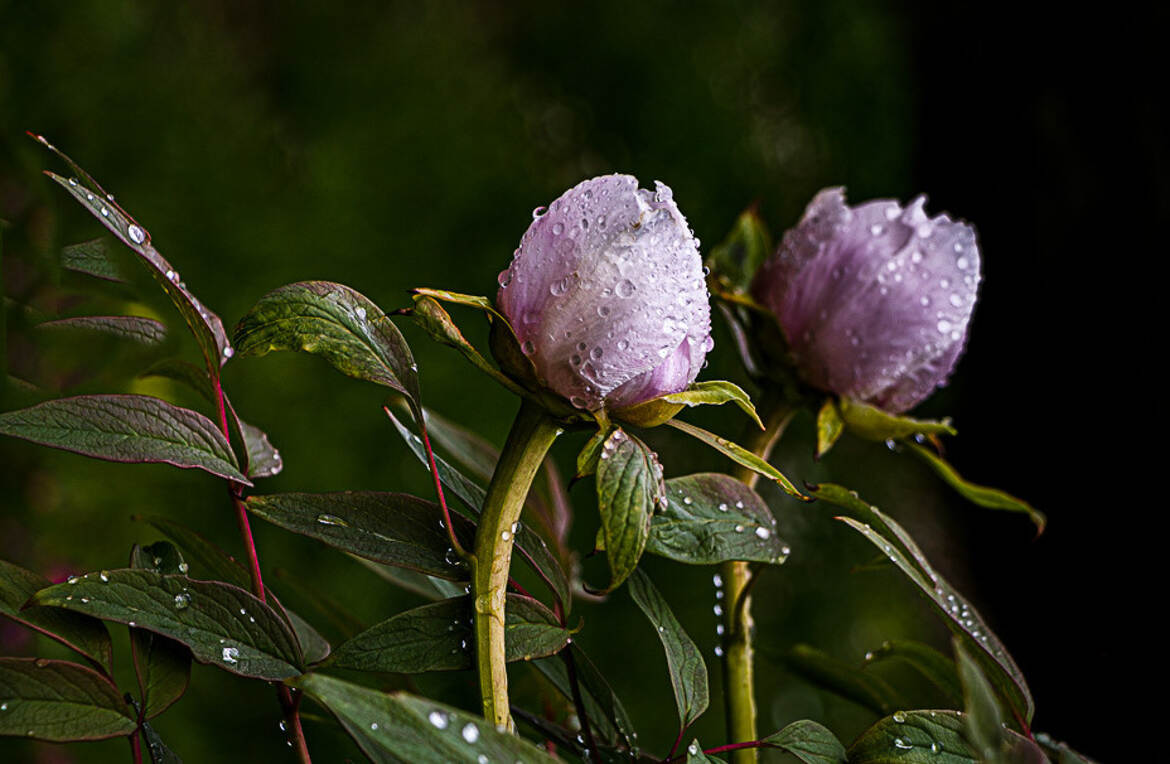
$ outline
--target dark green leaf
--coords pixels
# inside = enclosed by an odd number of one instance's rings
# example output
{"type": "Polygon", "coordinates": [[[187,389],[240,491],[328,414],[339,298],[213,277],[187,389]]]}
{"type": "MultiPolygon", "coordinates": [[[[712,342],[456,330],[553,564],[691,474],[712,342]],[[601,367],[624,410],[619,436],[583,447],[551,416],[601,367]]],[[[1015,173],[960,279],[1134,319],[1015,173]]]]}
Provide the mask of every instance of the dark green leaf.
{"type": "Polygon", "coordinates": [[[0,735],[26,737],[55,742],[94,740],[129,735],[137,726],[132,707],[126,704],[111,681],[89,668],[65,661],[0,657],[0,735]]]}
{"type": "Polygon", "coordinates": [[[638,439],[617,428],[605,441],[599,459],[596,477],[599,513],[601,518],[601,533],[611,574],[607,590],[615,589],[632,573],[644,550],[648,539],[652,514],[658,505],[666,501],[661,467],[654,452],[638,439]]]}
{"type": "Polygon", "coordinates": [[[680,727],[685,729],[708,708],[709,698],[707,667],[698,648],[676,619],[666,602],[647,576],[641,570],[635,570],[629,578],[629,591],[635,602],[653,626],[664,648],[679,717],[680,727]]]}
{"type": "Polygon", "coordinates": [[[261,478],[273,476],[279,473],[283,467],[283,462],[280,453],[270,442],[266,433],[260,429],[236,418],[239,433],[245,448],[247,467],[246,471],[249,478],[261,478]]]}
{"type": "Polygon", "coordinates": [[[296,638],[281,617],[271,608],[243,590],[225,583],[196,581],[181,575],[162,575],[149,571],[128,569],[92,574],[42,590],[34,597],[33,603],[61,607],[152,631],[187,645],[198,662],[214,665],[238,675],[271,680],[278,680],[301,674],[302,659],[296,638]]]}
{"type": "Polygon", "coordinates": [[[48,321],[37,325],[38,329],[61,331],[78,331],[103,333],[129,340],[147,346],[160,345],[166,338],[167,331],[165,325],[153,319],[133,316],[82,316],[48,321]]]}
{"type": "Polygon", "coordinates": [[[860,735],[848,749],[848,761],[852,764],[974,764],[977,759],[962,735],[963,721],[958,711],[899,711],[881,720],[860,735]]]}
{"type": "MultiPolygon", "coordinates": [[[[580,648],[573,644],[568,647],[574,659],[583,700],[595,733],[605,742],[612,745],[623,745],[628,748],[636,747],[637,734],[623,705],[602,674],[580,648]]],[[[565,663],[559,657],[532,662],[533,666],[569,701],[574,699],[565,663]]]]}
{"type": "Polygon", "coordinates": [[[32,407],[0,414],[0,433],[48,446],[109,461],[133,463],[167,463],[182,468],[199,468],[215,475],[252,485],[238,469],[235,457],[222,434],[211,421],[198,412],[178,407],[156,398],[137,395],[88,395],[47,401],[32,407]]]}
{"type": "MultiPolygon", "coordinates": [[[[338,647],[329,665],[342,668],[403,673],[468,669],[473,667],[474,631],[472,623],[473,613],[469,597],[464,596],[418,607],[396,615],[366,630],[338,647]]],[[[554,614],[536,600],[516,594],[507,594],[505,640],[507,661],[527,660],[553,655],[568,642],[571,632],[559,624],[554,614]]]]}
{"type": "Polygon", "coordinates": [[[801,493],[789,479],[765,460],[739,445],[712,433],[674,418],[667,424],[705,443],[737,463],[777,483],[786,493],[806,501],[808,497],[801,493]]]}
{"type": "Polygon", "coordinates": [[[169,748],[150,724],[144,722],[141,727],[143,737],[151,764],[182,764],[182,759],[169,748]]]}
{"type": "MultiPolygon", "coordinates": [[[[183,644],[143,629],[131,628],[130,632],[132,647],[132,657],[140,691],[140,698],[144,706],[144,718],[153,718],[175,702],[186,692],[190,677],[191,653],[183,644]]],[[[131,567],[163,574],[182,575],[187,567],[178,551],[169,542],[157,542],[147,547],[134,546],[131,555],[131,567]]]]}
{"type": "Polygon", "coordinates": [[[310,665],[322,662],[330,655],[331,647],[328,641],[310,624],[294,611],[285,609],[284,613],[293,630],[304,656],[305,664],[310,665]]]}
{"type": "Polygon", "coordinates": [[[959,676],[962,683],[966,715],[964,721],[964,735],[981,760],[993,764],[1005,764],[1002,718],[994,689],[973,659],[969,656],[960,639],[956,637],[953,642],[959,676]]]}
{"type": "Polygon", "coordinates": [[[37,591],[50,585],[48,580],[37,574],[0,559],[0,614],[50,637],[82,655],[108,675],[112,675],[112,646],[109,633],[104,623],[96,619],[55,608],[37,606],[20,609],[37,591]]]}
{"type": "Polygon", "coordinates": [[[60,259],[61,267],[72,271],[86,274],[101,279],[114,282],[124,283],[127,279],[121,272],[118,264],[112,259],[105,239],[100,238],[64,247],[60,259]]]}
{"type": "Polygon", "coordinates": [[[997,637],[988,628],[977,611],[934,570],[911,537],[895,522],[875,507],[860,499],[857,494],[839,485],[823,484],[812,491],[816,497],[846,509],[852,517],[840,518],[871,541],[902,571],[934,607],[954,633],[960,635],[976,660],[1011,709],[1027,721],[1031,719],[1034,708],[1030,692],[1020,670],[997,637]]]}
{"type": "Polygon", "coordinates": [[[808,645],[797,644],[784,657],[785,663],[790,670],[815,686],[827,690],[880,714],[887,713],[901,703],[897,692],[880,678],[865,672],[808,645]]]}
{"type": "Polygon", "coordinates": [[[740,214],[734,226],[725,239],[711,250],[706,262],[715,281],[725,288],[735,292],[746,291],[759,267],[772,252],[771,239],[766,228],[753,207],[740,214]]]}
{"type": "Polygon", "coordinates": [[[909,417],[891,414],[868,404],[842,397],[839,402],[839,411],[841,418],[850,431],[861,437],[875,441],[897,440],[917,434],[956,434],[956,430],[952,427],[949,419],[938,420],[919,420],[909,417]]]}
{"type": "Polygon", "coordinates": [[[215,405],[216,401],[216,395],[212,381],[206,370],[181,359],[166,359],[153,364],[138,376],[143,377],[159,376],[179,382],[196,392],[210,404],[215,405]]]}
{"type": "Polygon", "coordinates": [[[263,355],[273,350],[306,352],[320,355],[341,372],[349,376],[389,387],[406,395],[417,405],[419,398],[417,368],[408,345],[398,330],[380,308],[363,295],[346,286],[330,282],[316,281],[295,283],[280,287],[261,298],[237,325],[234,336],[238,352],[248,355],[263,355]]]}
{"type": "MultiPolygon", "coordinates": [[[[328,494],[289,493],[248,497],[246,504],[250,512],[287,530],[316,539],[336,548],[379,562],[409,568],[442,578],[460,580],[468,576],[464,566],[451,548],[439,505],[406,494],[384,492],[348,491],[328,494]]],[[[458,515],[452,515],[456,533],[461,542],[470,548],[474,537],[474,524],[458,515]]]]}
{"type": "Polygon", "coordinates": [[[587,477],[596,473],[603,447],[613,431],[613,427],[601,427],[593,434],[579,453],[576,460],[576,479],[587,477]]]}
{"type": "Polygon", "coordinates": [[[820,724],[807,720],[801,720],[788,725],[778,732],[763,738],[763,742],[784,750],[806,764],[843,764],[847,761],[845,748],[833,733],[820,724]]]}
{"type": "Polygon", "coordinates": [[[866,654],[866,668],[887,660],[900,660],[908,664],[943,692],[948,701],[956,705],[962,702],[962,689],[954,662],[949,658],[928,645],[912,641],[884,641],[880,648],[866,654]]]}
{"type": "Polygon", "coordinates": [[[500,371],[483,357],[465,337],[447,311],[433,298],[427,295],[418,294],[414,296],[415,306],[408,314],[432,339],[456,349],[475,366],[509,390],[518,395],[524,395],[523,389],[500,371]]]}
{"type": "Polygon", "coordinates": [[[424,408],[425,419],[428,433],[432,440],[445,450],[470,471],[473,477],[483,481],[490,481],[500,456],[499,450],[486,440],[477,434],[464,428],[430,409],[424,408]]]}
{"type": "Polygon", "coordinates": [[[912,442],[906,442],[907,446],[920,457],[949,485],[965,498],[978,506],[1027,514],[1036,526],[1038,533],[1042,533],[1046,526],[1046,516],[1026,502],[998,489],[980,485],[964,480],[950,464],[930,449],[912,442]]]}
{"type": "Polygon", "coordinates": [[[1056,740],[1044,733],[1038,732],[1033,733],[1037,742],[1046,754],[1057,764],[1096,764],[1094,761],[1070,748],[1067,744],[1056,740]]]}
{"type": "Polygon", "coordinates": [[[826,399],[818,413],[816,424],[817,438],[815,456],[818,460],[829,451],[843,433],[845,425],[835,400],[831,397],[826,399]]]}
{"type": "Polygon", "coordinates": [[[371,571],[376,575],[391,584],[430,600],[437,600],[460,596],[465,593],[464,589],[466,585],[424,574],[414,570],[390,566],[352,555],[352,559],[371,571]]]}
{"type": "Polygon", "coordinates": [[[687,747],[685,751],[685,760],[686,764],[723,764],[724,760],[703,752],[702,747],[697,739],[693,739],[687,747]]]}
{"type": "Polygon", "coordinates": [[[729,476],[716,473],[700,473],[666,481],[667,506],[653,517],[646,551],[683,563],[705,565],[737,560],[779,564],[786,560],[791,550],[776,533],[774,519],[767,506],[757,494],[741,482],[729,476]]]}
{"type": "Polygon", "coordinates": [[[387,694],[319,674],[306,674],[294,683],[332,712],[368,755],[376,761],[435,762],[476,764],[483,761],[535,764],[556,761],[536,746],[512,734],[498,731],[480,717],[430,700],[402,693],[387,694]]]}

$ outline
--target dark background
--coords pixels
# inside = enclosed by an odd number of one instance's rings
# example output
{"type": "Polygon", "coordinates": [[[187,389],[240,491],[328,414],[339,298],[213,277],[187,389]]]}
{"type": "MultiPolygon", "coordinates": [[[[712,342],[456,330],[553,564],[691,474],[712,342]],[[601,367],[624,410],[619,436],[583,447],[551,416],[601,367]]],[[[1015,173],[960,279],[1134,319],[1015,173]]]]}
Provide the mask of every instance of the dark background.
{"type": "MultiPolygon", "coordinates": [[[[1141,744],[1116,718],[1145,672],[1153,647],[1138,613],[1166,598],[1152,592],[1135,608],[1124,592],[1155,590],[1164,576],[1139,570],[1139,539],[1161,501],[1135,499],[1134,425],[1160,412],[1149,351],[1132,351],[1129,340],[1163,331],[1136,292],[1165,248],[1166,134],[1154,36],[1165,14],[1089,16],[989,5],[823,2],[684,4],[355,3],[314,10],[277,3],[0,2],[0,202],[6,294],[14,295],[61,245],[100,235],[100,227],[39,173],[63,168],[22,134],[43,132],[119,196],[197,293],[231,325],[268,289],[312,277],[349,283],[389,310],[408,304],[405,289],[419,284],[490,295],[534,208],[585,177],[619,170],[668,183],[706,248],[720,240],[740,210],[753,201],[778,235],[822,186],[846,185],[852,201],[928,193],[930,210],[969,219],[979,229],[985,278],[969,344],[952,383],[917,410],[922,416],[952,415],[962,435],[949,442],[949,458],[965,475],[1024,496],[1049,515],[1050,529],[1037,539],[1025,519],[965,505],[909,458],[847,436],[823,464],[808,459],[811,419],[797,419],[777,461],[797,479],[844,481],[909,526],[938,566],[975,602],[1019,662],[1037,699],[1035,726],[1100,759],[1126,761],[1141,744]]],[[[802,640],[854,663],[885,638],[917,638],[947,649],[945,632],[909,587],[892,574],[849,572],[871,552],[822,508],[801,508],[769,493],[794,557],[757,589],[762,732],[806,716],[827,723],[846,741],[873,720],[863,709],[813,689],[785,671],[773,655],[802,640]]],[[[180,519],[240,553],[220,485],[200,474],[98,463],[0,440],[0,557],[54,576],[122,564],[130,543],[156,540],[131,514],[155,512],[180,519]]],[[[270,432],[287,468],[261,490],[392,489],[427,494],[425,476],[380,417],[378,389],[340,377],[314,359],[280,355],[228,364],[225,381],[243,415],[270,432]]],[[[189,694],[156,725],[187,761],[270,759],[282,754],[270,690],[197,665],[189,694]]],[[[658,643],[621,592],[607,606],[581,606],[588,623],[578,640],[611,675],[653,753],[664,754],[672,740],[674,712],[658,643]]],[[[7,363],[51,392],[140,391],[194,405],[180,390],[119,374],[136,360],[111,347],[49,348],[44,361],[8,302],[7,363]],[[97,363],[108,370],[96,380],[77,381],[70,369],[97,363]]],[[[266,526],[255,528],[265,569],[313,583],[370,623],[414,604],[340,556],[266,526]]],[[[414,330],[404,329],[418,356],[427,403],[501,443],[516,404],[509,396],[414,330]]],[[[715,645],[710,571],[650,561],[649,570],[708,656],[715,645]]],[[[124,742],[65,747],[0,740],[0,760],[125,760],[124,742]]],[[[669,476],[727,465],[664,434],[652,434],[669,476]]],[[[421,690],[473,709],[476,695],[470,674],[420,679],[421,690]]],[[[576,549],[588,550],[596,521],[591,487],[576,485],[576,549]]],[[[310,744],[323,762],[354,752],[327,724],[309,721],[310,744]]],[[[53,647],[5,626],[1,654],[54,654],[53,647]]],[[[722,326],[708,377],[742,378],[722,326]]],[[[67,277],[37,306],[84,312],[67,277]]],[[[742,424],[732,411],[687,416],[733,436],[742,424]]],[[[707,746],[723,742],[717,703],[695,729],[707,746]]],[[[536,698],[537,684],[516,670],[517,696],[536,698]]],[[[473,339],[483,342],[476,315],[459,315],[473,339]]],[[[9,387],[0,408],[28,405],[9,387]]],[[[167,308],[118,299],[127,312],[167,308]]],[[[579,443],[555,449],[566,467],[579,443]]]]}

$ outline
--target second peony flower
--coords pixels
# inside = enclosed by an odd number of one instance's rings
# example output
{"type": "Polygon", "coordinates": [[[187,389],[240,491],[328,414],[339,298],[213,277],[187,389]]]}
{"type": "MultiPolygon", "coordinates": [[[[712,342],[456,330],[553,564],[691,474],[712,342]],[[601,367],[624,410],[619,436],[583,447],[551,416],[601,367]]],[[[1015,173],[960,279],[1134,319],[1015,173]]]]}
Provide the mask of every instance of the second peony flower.
{"type": "Polygon", "coordinates": [[[980,256],[973,227],[944,215],[931,218],[924,211],[925,197],[918,197],[904,208],[892,200],[871,201],[852,208],[846,205],[843,188],[822,190],[808,206],[800,223],[785,234],[778,250],[758,271],[751,289],[756,299],[775,314],[802,377],[811,385],[897,414],[910,409],[946,381],[964,347],[980,279],[980,256]]]}
{"type": "Polygon", "coordinates": [[[538,207],[510,266],[500,274],[497,306],[510,322],[525,354],[531,359],[543,383],[582,410],[620,409],[687,388],[695,379],[712,345],[709,301],[698,243],[673,199],[671,189],[659,181],[653,191],[639,188],[636,177],[616,174],[586,180],[564,193],[546,211],[538,207]]]}

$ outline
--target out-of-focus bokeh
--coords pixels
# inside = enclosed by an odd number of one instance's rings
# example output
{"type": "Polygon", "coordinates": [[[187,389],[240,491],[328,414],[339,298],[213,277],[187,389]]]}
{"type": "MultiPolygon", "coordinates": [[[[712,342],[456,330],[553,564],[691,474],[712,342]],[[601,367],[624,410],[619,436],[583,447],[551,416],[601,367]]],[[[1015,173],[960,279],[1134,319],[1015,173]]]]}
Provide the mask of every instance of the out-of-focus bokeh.
{"type": "MultiPolygon", "coordinates": [[[[822,186],[845,185],[852,201],[929,194],[928,210],[968,218],[980,231],[986,276],[967,351],[951,385],[917,410],[923,416],[952,414],[961,433],[947,454],[966,475],[1025,497],[1050,515],[1050,529],[1037,540],[1027,520],[965,505],[911,458],[847,436],[821,464],[810,460],[809,418],[794,422],[777,462],[798,480],[844,482],[887,509],[916,535],[933,561],[984,613],[1028,676],[1038,705],[1035,726],[1098,757],[1113,758],[1122,732],[1098,724],[1101,707],[1124,694],[1133,677],[1135,618],[1115,607],[1127,548],[1111,478],[1125,398],[1110,373],[1110,348],[1093,339],[1126,304],[1108,260],[1130,255],[1100,249],[1110,196],[1166,210],[1165,125],[1154,118],[1154,92],[1121,77],[1099,77],[1145,37],[1137,20],[1125,31],[1074,18],[886,2],[548,3],[152,3],[123,0],[29,3],[0,0],[0,209],[4,295],[15,300],[36,292],[38,312],[80,314],[96,305],[178,321],[164,303],[109,289],[98,303],[82,302],[82,281],[48,266],[62,245],[100,236],[101,227],[40,172],[62,165],[23,134],[44,133],[118,196],[200,297],[231,325],[265,292],[286,282],[323,278],[354,286],[389,311],[410,304],[406,289],[426,285],[490,296],[535,208],[583,178],[617,170],[668,183],[706,249],[721,239],[739,212],[753,202],[778,235],[822,186]]],[[[800,506],[769,492],[793,558],[756,588],[762,732],[805,717],[825,722],[847,742],[874,718],[863,708],[813,688],[784,669],[780,656],[794,643],[811,643],[852,664],[886,639],[915,638],[949,649],[945,631],[912,589],[891,572],[853,572],[871,558],[870,548],[821,505],[800,506]]],[[[131,514],[160,514],[191,525],[239,555],[234,522],[221,484],[201,473],[97,462],[0,439],[0,557],[52,576],[122,565],[131,544],[159,538],[131,514]]],[[[337,375],[316,358],[279,355],[230,362],[224,379],[242,416],[266,429],[284,456],[285,471],[257,490],[388,489],[430,495],[426,476],[381,415],[382,390],[337,375]]],[[[189,693],[155,725],[186,761],[269,761],[286,755],[270,689],[196,665],[189,693]]],[[[676,734],[670,688],[658,640],[622,591],[604,605],[579,605],[586,626],[577,639],[611,678],[639,727],[643,748],[664,756],[676,734]]],[[[417,603],[338,554],[256,521],[261,558],[274,588],[329,634],[304,589],[327,594],[367,624],[417,603]]],[[[177,387],[133,379],[136,359],[112,345],[69,346],[28,331],[32,315],[5,299],[6,371],[52,393],[138,391],[199,405],[177,387]]],[[[507,393],[411,328],[403,328],[418,357],[426,403],[500,444],[517,404],[507,393]]],[[[694,732],[707,746],[723,743],[711,572],[648,559],[647,568],[709,659],[715,702],[694,732]]],[[[125,761],[124,741],[58,746],[0,739],[0,761],[125,761]]],[[[728,465],[665,432],[650,435],[670,476],[728,465]]],[[[474,709],[475,677],[459,673],[420,677],[416,689],[474,709]]],[[[321,762],[357,753],[336,728],[310,717],[306,734],[321,762]]],[[[576,549],[588,552],[597,523],[591,486],[574,485],[576,549]]],[[[53,646],[0,622],[0,655],[59,654],[53,646]]],[[[708,377],[742,378],[725,327],[719,325],[708,377]]],[[[730,409],[685,416],[730,436],[741,432],[743,417],[730,409]]],[[[517,698],[538,708],[542,687],[527,666],[512,671],[517,698]]],[[[0,389],[0,410],[27,405],[36,395],[9,384],[0,389]]],[[[456,313],[474,341],[485,340],[478,315],[456,313]]],[[[912,689],[907,704],[930,703],[929,690],[896,673],[912,689]]],[[[580,442],[555,449],[566,468],[580,442]]],[[[381,677],[385,688],[412,686],[400,677],[381,677]]]]}

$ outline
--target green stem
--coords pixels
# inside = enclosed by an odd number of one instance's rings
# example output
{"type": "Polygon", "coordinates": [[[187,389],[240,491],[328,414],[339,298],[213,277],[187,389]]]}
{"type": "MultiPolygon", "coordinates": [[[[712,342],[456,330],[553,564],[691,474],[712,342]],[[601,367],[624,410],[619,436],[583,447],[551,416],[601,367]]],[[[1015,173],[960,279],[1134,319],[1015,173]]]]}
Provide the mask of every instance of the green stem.
{"type": "MultiPolygon", "coordinates": [[[[757,740],[757,712],[754,694],[754,652],[752,642],[753,621],[751,611],[750,587],[752,575],[748,562],[732,561],[722,564],[720,571],[726,596],[724,619],[724,684],[727,701],[725,708],[728,735],[732,742],[741,743],[757,740]]],[[[766,394],[761,401],[760,409],[766,428],[762,431],[757,430],[745,442],[746,447],[766,461],[794,413],[792,407],[766,394]]],[[[755,747],[731,750],[733,764],[753,764],[758,760],[755,747]]],[[[738,466],[732,474],[750,488],[754,488],[759,478],[758,473],[738,466]]]]}
{"type": "Polygon", "coordinates": [[[485,719],[498,727],[514,729],[509,708],[505,645],[505,604],[515,525],[519,520],[530,486],[548,450],[560,432],[557,425],[540,405],[524,399],[514,422],[488,489],[476,536],[473,563],[473,577],[475,612],[476,657],[485,719]]]}

